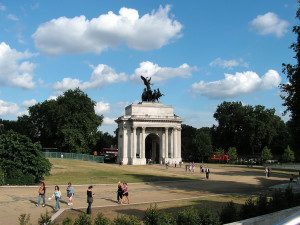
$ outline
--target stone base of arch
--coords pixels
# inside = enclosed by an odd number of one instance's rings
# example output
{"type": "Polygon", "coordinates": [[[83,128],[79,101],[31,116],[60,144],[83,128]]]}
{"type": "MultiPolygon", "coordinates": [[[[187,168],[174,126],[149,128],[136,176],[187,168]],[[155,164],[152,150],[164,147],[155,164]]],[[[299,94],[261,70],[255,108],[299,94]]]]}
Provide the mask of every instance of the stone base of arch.
{"type": "Polygon", "coordinates": [[[180,117],[176,116],[172,107],[170,106],[166,106],[160,103],[155,103],[143,102],[136,104],[131,104],[125,108],[125,115],[120,117],[116,120],[119,129],[118,136],[118,161],[125,165],[144,165],[149,162],[149,152],[146,154],[146,139],[149,134],[155,137],[155,143],[154,156],[150,156],[155,159],[155,163],[163,164],[168,163],[173,164],[181,162],[181,125],[182,121],[180,117]]]}

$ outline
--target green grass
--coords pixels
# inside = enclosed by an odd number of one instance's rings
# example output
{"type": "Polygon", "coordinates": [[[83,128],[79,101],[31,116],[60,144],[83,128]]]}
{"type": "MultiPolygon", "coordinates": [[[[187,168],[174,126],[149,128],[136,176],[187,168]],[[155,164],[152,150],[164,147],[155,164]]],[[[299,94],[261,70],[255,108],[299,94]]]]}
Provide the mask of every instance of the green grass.
{"type": "MultiPolygon", "coordinates": [[[[71,179],[73,184],[88,184],[92,183],[97,184],[103,184],[114,183],[125,180],[130,183],[133,182],[142,182],[165,181],[188,180],[192,179],[192,180],[196,179],[196,178],[171,170],[166,170],[164,166],[153,165],[141,166],[121,166],[114,164],[107,164],[92,162],[68,159],[49,159],[53,166],[51,171],[51,175],[45,177],[45,181],[49,184],[64,184],[71,179]]],[[[181,172],[184,169],[180,169],[181,172]]]]}

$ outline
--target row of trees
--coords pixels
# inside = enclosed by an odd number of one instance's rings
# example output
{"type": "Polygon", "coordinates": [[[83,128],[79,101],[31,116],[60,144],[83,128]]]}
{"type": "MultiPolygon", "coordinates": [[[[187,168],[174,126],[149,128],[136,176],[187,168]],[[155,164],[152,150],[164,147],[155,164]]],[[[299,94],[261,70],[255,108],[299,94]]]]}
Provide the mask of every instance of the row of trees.
{"type": "Polygon", "coordinates": [[[210,128],[206,127],[198,129],[191,126],[185,125],[182,126],[182,156],[185,160],[192,161],[200,161],[207,160],[213,152],[222,151],[228,152],[237,151],[237,155],[261,155],[262,149],[266,146],[272,149],[272,153],[275,155],[282,155],[286,147],[292,142],[290,136],[288,127],[280,117],[275,114],[275,109],[267,109],[263,106],[259,105],[256,106],[244,105],[240,102],[222,102],[217,108],[214,117],[219,124],[210,128]],[[230,147],[235,147],[235,151],[230,147]]]}
{"type": "Polygon", "coordinates": [[[17,121],[0,121],[2,125],[2,133],[11,130],[27,136],[34,142],[38,142],[45,148],[57,148],[61,151],[70,152],[76,152],[87,153],[94,149],[100,149],[116,144],[116,138],[107,133],[101,133],[98,129],[102,122],[103,117],[96,114],[94,109],[95,103],[85,93],[78,89],[73,90],[69,90],[55,100],[48,100],[29,107],[29,115],[19,116],[17,121]]]}

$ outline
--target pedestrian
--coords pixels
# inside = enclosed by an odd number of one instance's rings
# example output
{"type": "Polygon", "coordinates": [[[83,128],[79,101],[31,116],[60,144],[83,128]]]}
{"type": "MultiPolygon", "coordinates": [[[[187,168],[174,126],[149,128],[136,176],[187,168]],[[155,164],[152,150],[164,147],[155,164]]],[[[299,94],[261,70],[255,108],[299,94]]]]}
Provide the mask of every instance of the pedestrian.
{"type": "Polygon", "coordinates": [[[265,170],[265,177],[268,178],[268,167],[266,167],[265,170]]]}
{"type": "Polygon", "coordinates": [[[53,198],[55,199],[55,203],[54,210],[57,211],[60,209],[60,203],[61,193],[59,189],[59,185],[58,187],[56,184],[55,189],[53,194],[50,198],[49,196],[49,200],[53,199],[53,198]]]}
{"type": "Polygon", "coordinates": [[[69,181],[68,186],[66,190],[67,192],[68,202],[68,206],[73,206],[73,201],[75,192],[73,187],[71,183],[69,181]]]}
{"type": "Polygon", "coordinates": [[[92,210],[93,197],[94,195],[93,191],[93,187],[92,185],[88,187],[87,192],[87,201],[88,205],[87,210],[87,214],[91,214],[92,210]]]}
{"type": "Polygon", "coordinates": [[[182,165],[182,161],[180,161],[179,163],[180,169],[182,165]]]}
{"type": "Polygon", "coordinates": [[[205,172],[206,174],[206,179],[210,179],[209,178],[210,171],[208,167],[205,172]]]}
{"type": "Polygon", "coordinates": [[[270,177],[271,175],[271,168],[268,167],[268,171],[267,176],[270,177]]]}
{"type": "Polygon", "coordinates": [[[195,163],[193,161],[192,166],[192,173],[196,172],[195,171],[195,163]]]}
{"type": "Polygon", "coordinates": [[[129,197],[128,188],[128,184],[127,183],[123,183],[123,189],[122,187],[123,193],[123,200],[122,198],[123,202],[121,203],[124,203],[124,198],[126,198],[127,202],[128,205],[129,203],[129,197]]]}
{"type": "Polygon", "coordinates": [[[123,191],[121,182],[119,180],[118,184],[117,193],[117,200],[118,204],[121,204],[123,195],[123,191]]]}
{"type": "Polygon", "coordinates": [[[45,207],[45,201],[46,187],[44,182],[41,182],[38,190],[38,195],[36,207],[37,205],[37,208],[40,204],[41,200],[43,201],[42,207],[45,207]]]}

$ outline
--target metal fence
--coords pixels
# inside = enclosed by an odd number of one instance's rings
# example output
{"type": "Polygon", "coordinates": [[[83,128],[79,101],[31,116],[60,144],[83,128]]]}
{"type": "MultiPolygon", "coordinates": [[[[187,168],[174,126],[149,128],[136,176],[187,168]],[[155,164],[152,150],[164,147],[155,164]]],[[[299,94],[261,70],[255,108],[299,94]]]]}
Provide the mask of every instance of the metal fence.
{"type": "Polygon", "coordinates": [[[45,153],[45,157],[49,158],[53,158],[70,159],[74,159],[88,161],[92,161],[100,163],[104,163],[104,156],[97,156],[85,154],[74,153],[58,152],[43,152],[45,153]]]}

